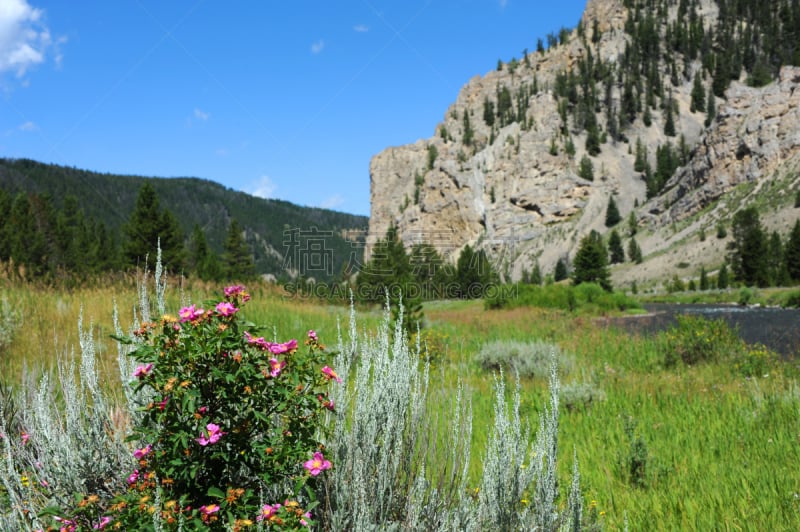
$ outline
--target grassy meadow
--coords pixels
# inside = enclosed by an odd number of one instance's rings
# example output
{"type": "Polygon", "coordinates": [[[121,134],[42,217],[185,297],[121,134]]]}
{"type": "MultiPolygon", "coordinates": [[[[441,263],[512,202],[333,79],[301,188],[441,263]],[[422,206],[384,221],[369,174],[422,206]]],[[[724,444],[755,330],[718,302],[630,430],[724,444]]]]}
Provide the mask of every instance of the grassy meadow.
{"type": "MultiPolygon", "coordinates": [[[[794,363],[771,360],[759,367],[759,376],[747,377],[728,359],[668,367],[664,363],[665,337],[639,338],[605,327],[604,320],[585,313],[527,307],[487,310],[481,301],[429,302],[424,309],[427,327],[422,334],[430,349],[432,384],[442,389],[431,397],[454,396],[459,381],[466,385],[473,407],[473,434],[470,476],[477,483],[481,469],[481,455],[492,420],[493,371],[480,363],[477,355],[490,343],[541,341],[558,346],[569,363],[563,363],[559,450],[559,467],[562,500],[568,490],[574,452],[578,459],[586,508],[595,508],[607,530],[623,529],[626,518],[631,530],[800,530],[800,395],[794,363]],[[575,390],[592,390],[588,396],[575,390]]],[[[81,311],[85,328],[91,323],[98,341],[100,369],[111,392],[118,381],[112,315],[116,304],[122,325],[131,323],[137,295],[134,282],[118,281],[112,285],[63,290],[27,285],[3,285],[0,293],[23,323],[2,347],[2,376],[6,384],[19,384],[25,370],[29,374],[53,367],[58,356],[68,355],[78,341],[77,324],[81,311]]],[[[246,319],[264,326],[263,336],[276,339],[303,338],[308,329],[315,329],[323,343],[335,344],[338,322],[346,325],[350,308],[321,302],[286,299],[276,287],[262,285],[250,287],[253,298],[246,310],[246,319]]],[[[521,377],[522,400],[521,413],[534,431],[547,399],[547,378],[534,374],[521,377]]],[[[170,283],[168,301],[173,314],[184,302],[201,302],[221,288],[209,285],[175,286],[170,283]]],[[[373,329],[381,319],[380,309],[357,309],[359,328],[373,329]]],[[[432,423],[445,423],[432,415],[432,423]]],[[[514,382],[507,370],[504,378],[514,382]]]]}

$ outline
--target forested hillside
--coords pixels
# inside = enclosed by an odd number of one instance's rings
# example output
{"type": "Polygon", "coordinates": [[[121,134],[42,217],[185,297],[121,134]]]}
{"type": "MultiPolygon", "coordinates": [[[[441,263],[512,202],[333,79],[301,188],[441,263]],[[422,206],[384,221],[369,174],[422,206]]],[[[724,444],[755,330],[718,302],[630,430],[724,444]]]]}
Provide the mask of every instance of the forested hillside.
{"type": "Polygon", "coordinates": [[[140,209],[149,210],[153,231],[162,231],[162,247],[177,247],[177,260],[171,266],[175,271],[198,273],[198,246],[207,245],[208,251],[222,261],[230,251],[225,247],[231,236],[231,226],[243,238],[241,243],[253,262],[252,274],[270,273],[277,276],[298,273],[320,278],[339,277],[348,261],[360,260],[362,247],[349,239],[363,238],[368,218],[323,209],[299,206],[283,201],[259,198],[230,189],[211,181],[194,178],[165,179],[105,174],[25,160],[0,159],[0,201],[5,212],[11,213],[3,221],[0,242],[0,259],[26,263],[30,274],[43,275],[60,270],[102,271],[136,266],[139,255],[131,245],[139,228],[131,222],[143,185],[149,184],[154,194],[140,209]],[[310,272],[297,263],[298,252],[307,249],[309,238],[318,242],[325,254],[326,263],[310,272]]]}

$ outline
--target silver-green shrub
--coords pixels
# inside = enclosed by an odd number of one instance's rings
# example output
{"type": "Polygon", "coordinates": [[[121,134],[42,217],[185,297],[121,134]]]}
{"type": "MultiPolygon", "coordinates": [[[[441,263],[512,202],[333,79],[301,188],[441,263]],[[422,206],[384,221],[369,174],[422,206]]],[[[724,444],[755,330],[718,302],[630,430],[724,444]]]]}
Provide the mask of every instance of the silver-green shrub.
{"type": "Polygon", "coordinates": [[[484,467],[478,490],[466,490],[471,432],[471,408],[460,385],[450,402],[443,389],[430,387],[429,367],[418,365],[420,346],[409,346],[399,326],[392,331],[388,311],[377,334],[358,333],[352,311],[348,339],[339,338],[339,355],[335,365],[352,385],[339,387],[333,395],[337,410],[327,447],[336,466],[323,492],[323,505],[327,510],[322,526],[334,530],[538,530],[581,529],[581,501],[577,463],[566,512],[558,508],[557,460],[559,385],[555,351],[550,347],[546,375],[550,380],[550,401],[539,419],[539,427],[533,439],[528,425],[520,416],[519,380],[509,403],[502,374],[495,377],[495,408],[486,451],[481,457],[484,467]]]}
{"type": "Polygon", "coordinates": [[[476,361],[486,370],[497,371],[502,369],[512,375],[517,375],[522,378],[549,378],[552,360],[555,356],[562,375],[570,372],[574,365],[574,360],[571,355],[562,351],[557,345],[538,340],[527,341],[507,340],[496,340],[485,343],[481,348],[476,357],[476,361]]]}
{"type": "Polygon", "coordinates": [[[336,466],[327,483],[324,498],[330,513],[322,518],[333,530],[426,530],[446,528],[451,519],[446,510],[454,505],[465,487],[466,469],[469,462],[470,418],[468,405],[457,397],[450,414],[449,433],[436,433],[437,427],[429,423],[429,415],[434,413],[429,406],[429,366],[420,367],[420,346],[410,347],[400,325],[392,329],[388,309],[376,335],[358,334],[352,311],[348,339],[339,338],[339,353],[335,365],[344,380],[353,384],[339,387],[332,394],[337,413],[327,447],[336,466]],[[448,448],[436,448],[444,441],[449,442],[448,448]],[[437,463],[429,465],[431,459],[438,456],[437,463]]]}
{"type": "Polygon", "coordinates": [[[604,401],[606,397],[605,392],[593,383],[589,382],[579,382],[575,381],[562,385],[560,392],[560,400],[562,405],[569,411],[582,407],[587,407],[596,402],[604,401]]]}
{"type": "MultiPolygon", "coordinates": [[[[73,351],[58,354],[56,374],[44,371],[38,380],[30,374],[25,377],[22,388],[25,392],[14,395],[19,414],[18,426],[7,428],[4,415],[0,411],[0,479],[6,500],[0,503],[0,530],[40,530],[56,524],[51,517],[39,517],[40,512],[47,507],[67,508],[74,504],[76,494],[95,494],[109,498],[126,487],[123,471],[129,471],[135,466],[130,444],[125,442],[130,416],[135,415],[135,409],[121,410],[115,407],[100,387],[96,365],[96,347],[92,327],[84,328],[82,314],[78,323],[79,357],[73,351]]],[[[146,272],[141,282],[139,306],[135,314],[149,316],[151,304],[147,295],[146,272]]],[[[129,382],[132,373],[128,361],[124,360],[121,383],[129,382]]],[[[159,290],[156,305],[163,308],[163,290],[159,290]]],[[[156,276],[156,286],[163,286],[160,268],[156,276]]],[[[129,407],[138,404],[131,393],[129,407]]]]}
{"type": "Polygon", "coordinates": [[[91,329],[83,329],[82,320],[79,324],[80,359],[77,364],[75,354],[60,355],[56,373],[58,386],[50,373],[43,373],[37,385],[30,378],[28,389],[36,391],[18,396],[21,403],[21,432],[8,432],[0,415],[0,431],[4,436],[0,443],[0,450],[3,454],[2,483],[9,501],[0,518],[0,530],[21,530],[45,528],[54,522],[43,521],[37,516],[44,506],[67,507],[74,502],[74,493],[92,493],[110,498],[126,485],[120,473],[129,469],[135,464],[129,448],[124,441],[125,435],[115,424],[116,417],[99,386],[95,362],[95,345],[91,329]]]}

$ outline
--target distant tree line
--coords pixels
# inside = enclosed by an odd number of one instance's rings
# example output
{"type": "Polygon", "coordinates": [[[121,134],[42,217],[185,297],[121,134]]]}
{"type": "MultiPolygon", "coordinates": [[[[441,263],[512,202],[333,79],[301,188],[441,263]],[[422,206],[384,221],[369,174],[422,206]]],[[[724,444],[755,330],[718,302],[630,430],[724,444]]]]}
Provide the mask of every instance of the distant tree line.
{"type": "Polygon", "coordinates": [[[411,332],[422,326],[422,310],[421,305],[424,300],[443,299],[482,299],[490,286],[499,283],[499,276],[483,250],[476,250],[468,245],[462,249],[455,265],[446,260],[435,247],[427,243],[417,243],[407,250],[400,238],[396,226],[390,226],[385,236],[376,243],[370,259],[357,275],[354,292],[359,301],[384,304],[388,298],[396,320],[401,299],[404,311],[403,326],[411,332]]]}
{"type": "Polygon", "coordinates": [[[155,190],[148,182],[140,188],[134,209],[120,232],[108,229],[105,223],[85,214],[74,194],[63,197],[63,206],[58,210],[51,195],[21,192],[12,197],[5,189],[0,189],[0,209],[7,213],[0,223],[0,261],[13,265],[15,271],[29,278],[84,277],[95,274],[121,271],[143,266],[146,260],[154,262],[157,249],[161,248],[163,265],[169,271],[206,280],[245,279],[255,276],[253,252],[245,240],[243,230],[235,218],[231,220],[222,255],[218,256],[209,246],[202,228],[196,226],[188,239],[184,234],[174,214],[167,208],[162,208],[155,190]]]}

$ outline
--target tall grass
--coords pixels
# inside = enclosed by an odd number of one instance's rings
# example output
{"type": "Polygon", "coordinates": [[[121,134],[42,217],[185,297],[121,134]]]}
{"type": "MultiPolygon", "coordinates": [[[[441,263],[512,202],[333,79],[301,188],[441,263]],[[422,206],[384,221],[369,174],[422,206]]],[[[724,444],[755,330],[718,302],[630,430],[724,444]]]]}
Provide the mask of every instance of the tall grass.
{"type": "MultiPolygon", "coordinates": [[[[446,329],[449,336],[460,339],[461,350],[451,350],[452,363],[461,369],[460,375],[470,387],[478,390],[488,377],[480,365],[459,363],[479,349],[486,337],[544,339],[575,355],[576,366],[592,384],[603,391],[604,400],[562,411],[559,435],[559,459],[571,460],[573,449],[581,466],[581,488],[609,529],[623,529],[627,518],[631,530],[706,530],[713,529],[792,530],[800,528],[800,470],[790,466],[800,459],[797,430],[800,413],[796,361],[783,362],[771,361],[768,370],[748,379],[727,357],[699,365],[664,367],[665,337],[641,338],[600,326],[596,320],[539,309],[515,309],[486,312],[479,305],[460,303],[437,304],[425,310],[432,327],[446,329]],[[631,460],[644,456],[641,482],[631,480],[631,460]],[[633,425],[632,438],[625,430],[633,425]]],[[[540,379],[522,381],[521,412],[538,412],[547,390],[540,379]]],[[[479,399],[474,404],[476,422],[490,417],[492,409],[479,399]]],[[[561,485],[568,485],[569,477],[561,470],[561,485]]]]}

